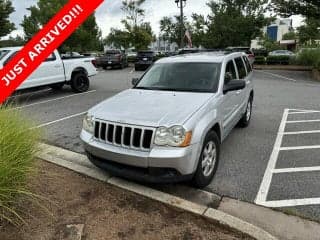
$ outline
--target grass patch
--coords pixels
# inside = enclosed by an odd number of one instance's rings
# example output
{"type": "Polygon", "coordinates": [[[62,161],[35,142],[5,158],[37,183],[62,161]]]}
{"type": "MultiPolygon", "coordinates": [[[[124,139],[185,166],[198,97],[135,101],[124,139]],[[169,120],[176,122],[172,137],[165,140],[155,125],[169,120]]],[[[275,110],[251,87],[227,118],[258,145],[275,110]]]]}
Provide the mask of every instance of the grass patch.
{"type": "Polygon", "coordinates": [[[298,55],[296,59],[296,62],[300,65],[311,66],[319,70],[320,70],[320,48],[316,48],[318,49],[305,49],[301,51],[298,55]]]}
{"type": "Polygon", "coordinates": [[[16,204],[22,195],[23,196],[30,200],[37,198],[26,189],[27,181],[29,177],[35,174],[35,166],[34,168],[35,155],[38,149],[37,147],[40,134],[39,130],[31,130],[32,123],[25,118],[19,111],[11,109],[7,107],[0,106],[0,219],[8,221],[13,224],[18,225],[24,222],[23,219],[23,210],[17,209],[16,204]]]}

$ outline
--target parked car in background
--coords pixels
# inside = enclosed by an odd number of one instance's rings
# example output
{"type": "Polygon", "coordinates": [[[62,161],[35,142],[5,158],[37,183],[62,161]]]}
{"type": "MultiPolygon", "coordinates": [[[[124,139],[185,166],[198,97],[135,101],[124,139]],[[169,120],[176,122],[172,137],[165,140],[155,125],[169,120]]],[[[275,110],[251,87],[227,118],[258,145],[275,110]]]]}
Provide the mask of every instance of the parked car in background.
{"type": "MultiPolygon", "coordinates": [[[[87,57],[74,58],[62,59],[59,54],[56,49],[34,72],[19,86],[17,90],[19,90],[31,88],[44,86],[48,86],[55,90],[62,89],[64,85],[70,85],[73,91],[78,93],[88,91],[90,84],[89,77],[93,76],[97,74],[96,66],[96,62],[94,58],[90,57],[86,58],[87,57]]],[[[9,48],[0,48],[0,70],[23,48],[21,47],[13,47],[9,48]]]]}
{"type": "Polygon", "coordinates": [[[188,54],[193,53],[197,53],[201,51],[200,49],[196,48],[182,48],[184,49],[179,49],[178,51],[178,55],[188,54]]]}
{"type": "Polygon", "coordinates": [[[145,70],[151,66],[156,60],[156,55],[154,51],[139,51],[137,55],[137,58],[135,64],[135,69],[136,71],[145,70]]]}
{"type": "Polygon", "coordinates": [[[132,63],[136,62],[137,56],[137,52],[133,51],[131,51],[127,52],[127,54],[128,62],[132,63]]]}
{"type": "Polygon", "coordinates": [[[276,50],[271,52],[270,51],[269,56],[287,56],[291,57],[292,55],[292,57],[296,55],[292,52],[287,50],[276,50]]]}
{"type": "Polygon", "coordinates": [[[196,187],[204,187],[211,183],[218,166],[221,142],[225,139],[237,124],[242,127],[248,127],[251,117],[254,94],[252,76],[252,68],[247,57],[244,53],[233,53],[229,54],[225,53],[199,53],[160,59],[139,79],[133,79],[134,87],[106,100],[89,110],[84,119],[81,135],[85,150],[91,162],[97,166],[107,170],[114,175],[145,182],[158,183],[165,183],[191,180],[196,187]]]}
{"type": "Polygon", "coordinates": [[[123,51],[115,49],[116,50],[107,50],[104,55],[98,58],[97,59],[97,64],[98,66],[104,68],[102,69],[106,69],[109,67],[113,68],[116,67],[122,69],[128,66],[128,60],[127,56],[123,51]]]}
{"type": "Polygon", "coordinates": [[[255,60],[255,56],[254,52],[249,48],[251,47],[229,47],[228,46],[227,51],[236,52],[244,52],[247,56],[251,65],[253,65],[253,64],[255,60]]]}

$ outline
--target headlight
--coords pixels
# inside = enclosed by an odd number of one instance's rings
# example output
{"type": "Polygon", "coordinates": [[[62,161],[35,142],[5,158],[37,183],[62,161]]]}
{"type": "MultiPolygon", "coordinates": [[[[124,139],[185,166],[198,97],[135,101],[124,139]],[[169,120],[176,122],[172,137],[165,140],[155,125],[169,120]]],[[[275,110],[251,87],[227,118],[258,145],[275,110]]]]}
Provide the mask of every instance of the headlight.
{"type": "Polygon", "coordinates": [[[89,115],[87,114],[84,119],[83,122],[83,129],[88,132],[92,134],[94,133],[94,117],[91,115],[89,115]]]}
{"type": "Polygon", "coordinates": [[[186,130],[181,126],[175,126],[168,128],[164,127],[160,127],[156,130],[155,139],[155,144],[158,145],[163,146],[167,145],[177,147],[185,147],[190,145],[192,133],[190,132],[186,132],[186,130]]]}

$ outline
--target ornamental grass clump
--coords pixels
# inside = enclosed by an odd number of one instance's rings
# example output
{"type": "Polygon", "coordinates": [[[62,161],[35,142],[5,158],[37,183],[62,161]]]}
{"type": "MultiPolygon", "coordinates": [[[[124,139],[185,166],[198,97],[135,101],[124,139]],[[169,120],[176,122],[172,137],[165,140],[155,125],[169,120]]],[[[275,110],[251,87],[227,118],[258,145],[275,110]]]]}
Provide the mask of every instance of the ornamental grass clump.
{"type": "Polygon", "coordinates": [[[18,207],[17,202],[24,198],[27,201],[37,198],[27,190],[27,181],[35,172],[35,156],[38,146],[38,142],[40,135],[38,130],[31,129],[32,123],[24,118],[19,111],[5,107],[0,107],[0,223],[6,221],[16,225],[23,223],[24,210],[18,207]]]}

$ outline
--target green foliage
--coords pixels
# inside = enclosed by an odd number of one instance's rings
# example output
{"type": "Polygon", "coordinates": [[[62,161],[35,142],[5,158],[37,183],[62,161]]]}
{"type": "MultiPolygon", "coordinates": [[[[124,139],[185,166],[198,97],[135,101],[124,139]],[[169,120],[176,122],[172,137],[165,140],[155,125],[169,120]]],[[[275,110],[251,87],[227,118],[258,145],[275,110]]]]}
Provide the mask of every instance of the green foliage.
{"type": "Polygon", "coordinates": [[[263,56],[256,56],[255,59],[254,64],[263,65],[267,64],[266,63],[266,58],[263,56]]]}
{"type": "Polygon", "coordinates": [[[301,44],[307,44],[305,43],[313,44],[316,42],[314,41],[320,39],[320,29],[319,31],[320,24],[320,19],[308,18],[305,21],[305,25],[302,26],[298,28],[298,36],[301,44]]]}
{"type": "Polygon", "coordinates": [[[268,56],[266,59],[266,63],[269,65],[274,65],[278,64],[287,65],[290,63],[290,57],[288,56],[268,56]]]}
{"type": "Polygon", "coordinates": [[[283,35],[283,40],[296,40],[297,38],[297,34],[293,31],[291,31],[283,35]]]}
{"type": "Polygon", "coordinates": [[[289,17],[293,15],[302,15],[304,16],[313,18],[318,19],[320,18],[320,1],[318,0],[272,0],[270,7],[275,11],[285,17],[289,17]]]}
{"type": "MultiPolygon", "coordinates": [[[[180,30],[181,26],[180,25],[180,21],[181,17],[179,16],[174,16],[173,18],[171,17],[163,17],[160,21],[160,27],[161,35],[163,39],[172,43],[176,43],[179,46],[181,42],[181,37],[180,30]]],[[[188,22],[186,17],[184,17],[184,31],[187,29],[191,29],[190,23],[188,22]]],[[[193,34],[193,41],[196,40],[193,34]]],[[[198,44],[193,44],[196,45],[198,44]]]]}
{"type": "Polygon", "coordinates": [[[307,66],[312,66],[315,68],[320,69],[320,48],[316,48],[318,49],[303,49],[297,56],[296,60],[297,64],[307,66]]]}
{"type": "Polygon", "coordinates": [[[122,10],[126,16],[122,21],[123,26],[124,24],[124,30],[116,29],[111,29],[111,33],[107,37],[104,42],[117,48],[126,48],[133,47],[137,50],[147,49],[150,44],[154,39],[154,38],[151,26],[149,22],[144,22],[145,10],[140,7],[146,0],[140,0],[136,1],[132,0],[124,0],[122,3],[122,10]]]}
{"type": "Polygon", "coordinates": [[[269,1],[265,0],[251,0],[247,1],[243,0],[223,0],[215,1],[211,0],[208,4],[211,10],[211,12],[208,18],[208,30],[206,36],[207,40],[208,40],[204,46],[207,48],[222,48],[230,46],[250,46],[251,40],[262,35],[261,29],[269,23],[272,20],[264,16],[265,10],[264,5],[269,1]]]}
{"type": "Polygon", "coordinates": [[[20,36],[15,37],[11,37],[11,35],[8,40],[4,40],[0,41],[0,47],[9,47],[22,46],[26,43],[25,42],[24,38],[20,36]]]}
{"type": "MultiPolygon", "coordinates": [[[[93,14],[65,41],[60,50],[63,52],[68,51],[77,51],[81,52],[102,50],[103,48],[101,33],[101,31],[97,25],[95,16],[93,14]]],[[[21,25],[23,27],[26,39],[28,40],[32,38],[35,33],[36,33],[67,3],[67,0],[38,0],[37,4],[28,8],[30,14],[29,16],[25,16],[21,25]]]]}
{"type": "Polygon", "coordinates": [[[17,224],[24,221],[21,216],[22,210],[20,209],[16,209],[14,205],[19,197],[22,195],[32,197],[32,194],[26,190],[26,183],[27,179],[34,171],[34,166],[35,154],[37,150],[37,144],[39,137],[39,131],[35,130],[30,130],[31,124],[18,112],[14,110],[0,107],[0,188],[0,219],[9,221],[14,224],[17,224]]]}
{"type": "Polygon", "coordinates": [[[14,9],[10,0],[0,0],[0,37],[6,36],[14,30],[15,30],[15,26],[14,25],[9,19],[10,14],[14,12],[14,9]]]}
{"type": "Polygon", "coordinates": [[[267,36],[268,35],[264,35],[260,40],[259,44],[262,46],[264,46],[262,47],[268,51],[266,52],[270,52],[272,51],[284,49],[285,48],[278,43],[279,42],[274,41],[267,36]]]}

